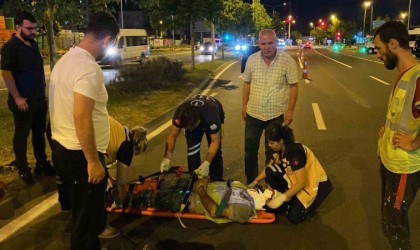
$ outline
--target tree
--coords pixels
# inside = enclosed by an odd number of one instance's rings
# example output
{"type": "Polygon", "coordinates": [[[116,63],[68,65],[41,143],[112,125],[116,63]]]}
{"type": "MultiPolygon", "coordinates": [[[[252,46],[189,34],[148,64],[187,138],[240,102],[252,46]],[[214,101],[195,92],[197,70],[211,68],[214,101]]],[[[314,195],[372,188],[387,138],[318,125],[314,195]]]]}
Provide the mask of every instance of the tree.
{"type": "Polygon", "coordinates": [[[223,8],[223,0],[201,1],[203,0],[135,0],[139,5],[151,11],[151,15],[159,16],[163,19],[166,17],[173,15],[176,16],[176,20],[181,23],[186,24],[190,24],[191,40],[191,46],[192,66],[193,70],[195,68],[194,51],[194,43],[195,45],[194,36],[195,29],[194,25],[195,21],[202,20],[209,22],[213,22],[221,17],[221,15],[223,8]]]}
{"type": "Polygon", "coordinates": [[[260,3],[260,0],[253,0],[253,4],[254,22],[254,27],[256,32],[258,32],[263,29],[265,28],[269,28],[273,27],[272,24],[272,18],[268,15],[267,11],[264,6],[260,3]]]}
{"type": "Polygon", "coordinates": [[[41,29],[41,33],[46,33],[49,52],[50,65],[52,70],[57,60],[55,41],[54,37],[57,31],[54,31],[54,27],[58,27],[69,22],[75,25],[82,23],[84,17],[81,15],[80,8],[83,4],[86,5],[90,3],[92,8],[89,10],[93,13],[99,10],[107,10],[107,4],[111,2],[120,2],[120,0],[91,0],[93,1],[85,0],[40,0],[36,1],[30,0],[26,0],[16,1],[10,0],[5,2],[4,7],[7,14],[14,15],[21,10],[25,10],[33,13],[36,18],[41,29]]]}
{"type": "Polygon", "coordinates": [[[223,9],[222,13],[221,18],[216,21],[216,25],[218,29],[236,36],[245,36],[252,33],[254,29],[254,26],[252,20],[252,12],[251,5],[244,3],[240,0],[224,0],[223,3],[223,9]]]}

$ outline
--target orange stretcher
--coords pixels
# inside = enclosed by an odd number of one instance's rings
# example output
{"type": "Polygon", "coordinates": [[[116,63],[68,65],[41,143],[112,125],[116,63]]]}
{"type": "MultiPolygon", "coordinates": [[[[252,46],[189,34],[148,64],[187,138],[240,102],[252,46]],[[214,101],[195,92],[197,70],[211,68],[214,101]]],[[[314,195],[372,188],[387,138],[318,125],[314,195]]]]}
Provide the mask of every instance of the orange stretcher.
{"type": "MultiPolygon", "coordinates": [[[[145,208],[133,207],[118,208],[114,209],[111,208],[112,204],[108,203],[105,207],[106,212],[117,213],[133,214],[149,216],[168,217],[180,218],[201,219],[208,219],[205,215],[188,212],[180,212],[164,211],[149,207],[145,208]]],[[[249,220],[249,223],[265,224],[269,223],[273,223],[275,220],[275,214],[259,210],[257,212],[257,218],[253,218],[249,220]]],[[[158,182],[157,180],[145,180],[141,183],[135,183],[132,191],[134,195],[143,190],[156,190],[158,182]]]]}

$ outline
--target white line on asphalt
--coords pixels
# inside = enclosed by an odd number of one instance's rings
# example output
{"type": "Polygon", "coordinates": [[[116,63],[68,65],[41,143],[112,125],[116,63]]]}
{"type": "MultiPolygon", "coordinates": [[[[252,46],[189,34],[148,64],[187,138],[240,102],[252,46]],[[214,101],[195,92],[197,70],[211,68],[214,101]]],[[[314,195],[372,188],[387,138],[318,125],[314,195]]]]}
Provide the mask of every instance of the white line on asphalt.
{"type": "Polygon", "coordinates": [[[390,85],[390,83],[384,81],[373,76],[368,76],[371,78],[382,83],[386,85],[390,85]]]}
{"type": "Polygon", "coordinates": [[[383,64],[383,62],[379,61],[370,60],[370,59],[363,58],[356,56],[341,52],[339,53],[343,55],[344,55],[358,59],[367,61],[372,62],[379,64],[383,64]]]}
{"type": "Polygon", "coordinates": [[[55,193],[40,203],[36,206],[32,208],[28,211],[17,218],[12,220],[11,222],[1,228],[0,229],[0,243],[6,239],[35,219],[42,214],[58,203],[58,194],[56,191],[55,193]]]}
{"type": "Polygon", "coordinates": [[[231,66],[237,62],[238,61],[235,61],[230,64],[218,74],[216,76],[209,85],[202,93],[204,95],[206,95],[212,88],[215,83],[222,74],[231,66]]]}
{"type": "Polygon", "coordinates": [[[320,109],[318,103],[312,103],[312,106],[315,117],[316,123],[319,131],[320,130],[326,130],[326,128],[320,109]]]}
{"type": "Polygon", "coordinates": [[[318,52],[319,51],[314,50],[316,53],[324,57],[333,61],[349,68],[352,68],[352,66],[345,64],[334,59],[324,55],[323,54],[318,52]]]}

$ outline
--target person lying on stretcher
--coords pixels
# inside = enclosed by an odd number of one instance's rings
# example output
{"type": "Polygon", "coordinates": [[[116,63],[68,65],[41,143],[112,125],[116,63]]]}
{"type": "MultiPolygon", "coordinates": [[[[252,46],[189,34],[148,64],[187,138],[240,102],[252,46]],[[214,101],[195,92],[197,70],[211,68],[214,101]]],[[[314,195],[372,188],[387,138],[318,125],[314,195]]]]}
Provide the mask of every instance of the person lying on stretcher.
{"type": "Polygon", "coordinates": [[[272,202],[277,197],[272,197],[273,192],[268,189],[263,192],[256,188],[248,188],[240,182],[236,181],[211,181],[207,178],[201,178],[195,182],[190,195],[188,189],[190,179],[183,177],[179,178],[168,175],[164,175],[159,181],[158,190],[144,190],[136,194],[128,194],[128,206],[141,208],[148,207],[152,207],[162,211],[180,212],[181,205],[186,196],[189,196],[187,207],[188,212],[193,213],[206,215],[208,219],[217,223],[224,223],[234,221],[234,222],[245,223],[251,219],[257,217],[256,210],[263,210],[265,205],[271,208],[276,208],[271,206],[272,202]]]}

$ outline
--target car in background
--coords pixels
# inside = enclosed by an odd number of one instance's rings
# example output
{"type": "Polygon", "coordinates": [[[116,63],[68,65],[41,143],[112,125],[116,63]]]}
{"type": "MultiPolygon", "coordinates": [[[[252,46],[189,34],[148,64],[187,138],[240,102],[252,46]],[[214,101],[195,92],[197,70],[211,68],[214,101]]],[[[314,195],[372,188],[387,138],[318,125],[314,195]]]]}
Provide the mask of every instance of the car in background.
{"type": "Polygon", "coordinates": [[[414,45],[412,49],[412,53],[418,58],[420,58],[420,35],[417,35],[415,39],[414,45]]]}
{"type": "Polygon", "coordinates": [[[304,50],[305,49],[312,49],[312,43],[308,41],[304,42],[302,46],[304,50]]]}
{"type": "Polygon", "coordinates": [[[200,46],[200,51],[201,55],[211,55],[212,53],[216,54],[217,52],[217,46],[214,46],[212,42],[204,42],[206,43],[202,43],[204,44],[200,46]]]}
{"type": "Polygon", "coordinates": [[[246,54],[250,46],[247,44],[243,43],[239,43],[234,46],[234,53],[237,55],[241,55],[246,54]]]}
{"type": "Polygon", "coordinates": [[[277,47],[282,48],[284,48],[286,45],[285,41],[283,40],[285,39],[277,39],[277,47]]]}
{"type": "Polygon", "coordinates": [[[251,45],[253,46],[249,46],[248,48],[242,56],[241,59],[241,73],[243,73],[245,69],[246,63],[248,59],[249,56],[259,51],[260,51],[260,49],[258,45],[251,45]]]}
{"type": "Polygon", "coordinates": [[[336,42],[332,45],[332,49],[335,51],[339,51],[342,50],[345,46],[346,45],[340,42],[336,42]]]}

